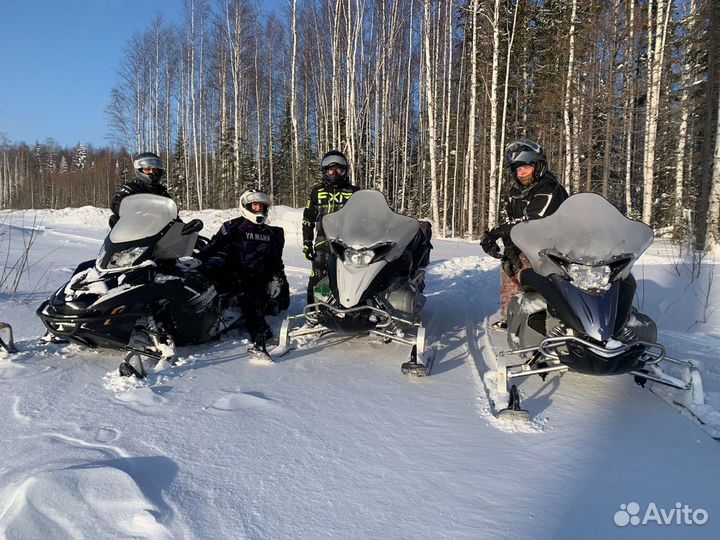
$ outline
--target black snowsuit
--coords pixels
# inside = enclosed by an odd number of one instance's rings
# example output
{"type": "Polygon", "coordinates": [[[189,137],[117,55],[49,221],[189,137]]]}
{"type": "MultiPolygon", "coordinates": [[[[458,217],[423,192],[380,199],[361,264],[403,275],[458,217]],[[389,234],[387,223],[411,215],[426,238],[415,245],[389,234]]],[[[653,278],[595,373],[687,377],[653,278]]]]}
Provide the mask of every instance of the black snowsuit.
{"type": "Polygon", "coordinates": [[[501,219],[502,223],[489,233],[496,238],[502,238],[505,248],[502,260],[501,285],[500,289],[501,309],[502,319],[506,317],[508,303],[513,296],[521,292],[521,288],[518,280],[518,272],[522,269],[529,266],[528,260],[511,241],[510,234],[512,227],[518,223],[542,218],[550,215],[556,211],[564,200],[568,198],[567,191],[557,180],[553,174],[548,171],[537,181],[526,187],[515,178],[505,195],[501,212],[501,219]]]}
{"type": "Polygon", "coordinates": [[[359,188],[348,183],[341,186],[333,186],[326,182],[322,182],[311,189],[306,206],[304,210],[302,228],[304,245],[310,244],[313,249],[312,271],[308,282],[307,295],[307,304],[313,303],[313,290],[315,286],[327,272],[327,265],[330,252],[322,226],[322,220],[323,216],[341,209],[359,188]]]}
{"type": "Polygon", "coordinates": [[[117,191],[111,203],[110,207],[112,214],[109,219],[109,225],[112,229],[119,219],[119,211],[120,205],[123,199],[128,196],[142,193],[153,194],[171,198],[171,197],[165,186],[161,184],[151,184],[135,179],[122,185],[117,191]]]}
{"type": "Polygon", "coordinates": [[[548,216],[554,213],[568,196],[567,192],[551,172],[546,172],[539,180],[527,187],[523,186],[519,181],[515,180],[507,191],[502,202],[502,206],[500,219],[502,223],[494,229],[503,240],[505,246],[511,246],[510,231],[514,225],[520,222],[533,220],[548,216]]]}
{"type": "Polygon", "coordinates": [[[263,334],[268,339],[272,334],[264,318],[265,313],[277,314],[279,310],[287,309],[289,302],[289,288],[285,276],[282,255],[285,240],[283,229],[265,224],[255,224],[243,217],[238,217],[223,224],[220,229],[200,252],[198,256],[207,272],[218,285],[219,290],[236,295],[245,320],[245,325],[254,342],[263,334]],[[282,285],[280,296],[270,303],[267,288],[272,279],[278,279],[282,285]]]}

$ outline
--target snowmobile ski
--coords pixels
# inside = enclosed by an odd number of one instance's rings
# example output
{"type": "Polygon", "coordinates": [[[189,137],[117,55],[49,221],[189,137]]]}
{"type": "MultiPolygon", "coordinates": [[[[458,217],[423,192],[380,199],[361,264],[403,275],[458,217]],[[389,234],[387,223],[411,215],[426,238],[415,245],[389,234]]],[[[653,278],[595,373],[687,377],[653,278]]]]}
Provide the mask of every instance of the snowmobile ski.
{"type": "Polygon", "coordinates": [[[530,422],[530,415],[528,411],[521,408],[519,393],[516,385],[513,384],[509,392],[509,399],[507,407],[499,411],[497,417],[504,420],[510,420],[514,422],[530,422]]]}
{"type": "Polygon", "coordinates": [[[14,343],[13,338],[13,333],[11,325],[7,323],[0,322],[0,348],[4,349],[8,353],[13,354],[18,352],[18,350],[14,343]]]}
{"type": "Polygon", "coordinates": [[[139,354],[130,351],[125,357],[118,369],[120,376],[125,377],[136,377],[137,379],[141,379],[145,378],[146,374],[142,360],[139,354]]]}

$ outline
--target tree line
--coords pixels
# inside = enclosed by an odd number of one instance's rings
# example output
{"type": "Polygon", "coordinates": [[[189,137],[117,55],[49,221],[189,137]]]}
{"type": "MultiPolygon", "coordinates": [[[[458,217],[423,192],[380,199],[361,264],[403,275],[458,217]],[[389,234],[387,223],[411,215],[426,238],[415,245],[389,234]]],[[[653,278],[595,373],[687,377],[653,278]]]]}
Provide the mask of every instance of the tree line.
{"type": "Polygon", "coordinates": [[[547,151],[550,167],[570,192],[599,192],[626,213],[703,248],[719,243],[720,179],[720,0],[289,0],[283,12],[266,14],[251,0],[185,0],[181,24],[169,24],[159,15],[128,40],[107,107],[110,148],[88,148],[84,167],[73,165],[74,149],[59,149],[51,140],[34,147],[0,141],[0,208],[107,205],[116,184],[132,174],[129,154],[152,149],[167,161],[169,188],[183,208],[233,207],[248,186],[269,191],[275,203],[300,207],[310,186],[319,180],[319,156],[334,147],[348,155],[354,184],[383,191],[394,210],[432,219],[438,235],[475,238],[496,222],[507,175],[502,148],[513,140],[525,137],[539,141],[547,151]]]}

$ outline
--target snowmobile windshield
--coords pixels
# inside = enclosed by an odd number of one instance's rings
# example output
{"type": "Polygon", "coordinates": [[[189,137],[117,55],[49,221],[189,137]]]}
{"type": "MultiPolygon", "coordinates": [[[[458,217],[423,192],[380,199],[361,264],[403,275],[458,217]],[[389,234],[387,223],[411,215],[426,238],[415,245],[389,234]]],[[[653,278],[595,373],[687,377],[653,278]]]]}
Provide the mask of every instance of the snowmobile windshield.
{"type": "Polygon", "coordinates": [[[384,196],[381,192],[374,190],[362,190],[353,194],[343,208],[336,212],[325,215],[322,221],[323,229],[329,241],[336,241],[351,249],[358,250],[372,249],[381,245],[386,246],[390,243],[390,248],[383,256],[384,260],[391,261],[397,259],[419,231],[420,225],[417,219],[395,213],[390,209],[384,196]]]}
{"type": "Polygon", "coordinates": [[[613,265],[627,259],[628,263],[615,276],[625,278],[629,274],[632,264],[653,242],[653,230],[644,223],[626,218],[613,205],[600,195],[589,193],[580,193],[567,198],[554,214],[544,218],[518,224],[511,229],[511,240],[526,255],[534,270],[540,275],[563,274],[563,269],[555,262],[559,259],[578,265],[590,266],[613,265]]]}
{"type": "Polygon", "coordinates": [[[130,242],[151,237],[157,234],[172,221],[178,217],[177,205],[171,198],[150,194],[138,194],[129,196],[123,199],[120,205],[119,212],[120,218],[110,233],[110,241],[116,244],[130,242]]]}

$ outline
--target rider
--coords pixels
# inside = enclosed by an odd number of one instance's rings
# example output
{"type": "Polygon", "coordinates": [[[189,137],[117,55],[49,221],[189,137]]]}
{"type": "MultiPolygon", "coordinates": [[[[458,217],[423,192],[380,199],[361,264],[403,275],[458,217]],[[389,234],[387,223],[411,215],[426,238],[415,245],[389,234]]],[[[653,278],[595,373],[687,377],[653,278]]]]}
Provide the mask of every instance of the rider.
{"type": "Polygon", "coordinates": [[[240,217],[225,222],[198,255],[204,267],[217,284],[219,290],[235,294],[253,343],[250,352],[265,351],[265,342],[272,337],[272,332],[265,320],[265,314],[276,314],[289,306],[289,287],[284,271],[282,256],[284,245],[284,230],[280,227],[270,226],[266,222],[271,201],[266,193],[252,189],[245,192],[240,198],[240,217]]]}
{"type": "Polygon", "coordinates": [[[507,328],[507,308],[510,298],[521,291],[518,279],[519,271],[529,265],[527,259],[511,241],[510,232],[515,224],[545,217],[555,212],[568,195],[565,189],[548,169],[547,158],[544,150],[537,142],[527,139],[522,139],[508,145],[505,150],[506,161],[512,182],[506,195],[501,213],[501,223],[491,230],[486,232],[481,242],[484,252],[498,258],[501,251],[496,241],[501,238],[505,247],[502,257],[501,288],[501,319],[493,323],[493,327],[500,329],[507,328]]]}
{"type": "Polygon", "coordinates": [[[115,225],[119,218],[119,212],[120,204],[125,197],[141,193],[145,193],[158,195],[170,198],[171,197],[166,188],[161,182],[165,174],[166,169],[164,163],[158,155],[152,152],[144,152],[137,155],[133,162],[134,174],[134,178],[130,181],[122,185],[117,191],[111,203],[111,207],[112,214],[109,220],[109,224],[111,228],[115,225]]]}
{"type": "Polygon", "coordinates": [[[311,189],[303,215],[302,231],[303,235],[303,251],[306,258],[312,262],[312,269],[307,288],[307,303],[312,304],[314,296],[313,289],[327,272],[327,264],[329,256],[329,247],[326,242],[325,234],[322,228],[322,220],[323,216],[341,209],[359,188],[349,183],[349,164],[344,154],[338,150],[331,150],[324,155],[321,162],[323,180],[311,189]]]}

